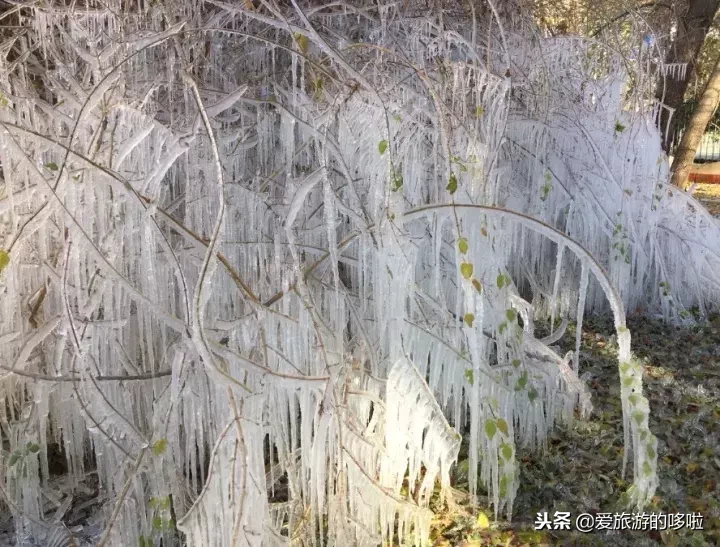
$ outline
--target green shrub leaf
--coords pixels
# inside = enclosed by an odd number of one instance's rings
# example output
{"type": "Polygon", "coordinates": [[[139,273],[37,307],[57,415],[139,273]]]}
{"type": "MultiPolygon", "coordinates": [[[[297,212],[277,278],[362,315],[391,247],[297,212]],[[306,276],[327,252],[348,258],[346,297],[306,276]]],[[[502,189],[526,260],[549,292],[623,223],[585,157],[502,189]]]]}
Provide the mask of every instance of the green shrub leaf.
{"type": "Polygon", "coordinates": [[[493,420],[489,420],[489,419],[485,421],[485,432],[489,439],[493,438],[497,430],[497,428],[496,424],[493,420]]]}
{"type": "Polygon", "coordinates": [[[454,172],[453,171],[450,175],[448,184],[446,188],[446,189],[450,194],[454,194],[456,192],[457,188],[457,178],[454,172]]]}
{"type": "Polygon", "coordinates": [[[167,448],[168,442],[167,438],[162,438],[153,443],[152,450],[154,455],[159,456],[163,454],[167,448]]]}
{"type": "Polygon", "coordinates": [[[10,255],[4,250],[0,249],[0,274],[10,263],[10,255]]]}
{"type": "Polygon", "coordinates": [[[466,254],[468,250],[469,247],[468,242],[466,238],[460,238],[458,241],[458,246],[459,250],[462,254],[466,254]]]}
{"type": "Polygon", "coordinates": [[[474,385],[474,371],[471,369],[466,369],[464,375],[466,379],[470,385],[474,385]]]}

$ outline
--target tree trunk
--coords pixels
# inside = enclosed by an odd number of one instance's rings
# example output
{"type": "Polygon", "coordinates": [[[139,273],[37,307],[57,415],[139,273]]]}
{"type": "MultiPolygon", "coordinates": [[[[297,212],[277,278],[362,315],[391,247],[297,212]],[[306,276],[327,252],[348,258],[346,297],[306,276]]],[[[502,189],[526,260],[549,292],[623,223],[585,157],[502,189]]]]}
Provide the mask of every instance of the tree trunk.
{"type": "MultiPolygon", "coordinates": [[[[667,78],[660,84],[657,95],[662,102],[674,111],[682,105],[688,85],[695,72],[695,61],[698,57],[708,31],[720,6],[720,0],[689,0],[686,12],[678,17],[676,38],[666,53],[665,64],[680,63],[688,63],[688,68],[684,79],[667,78]]],[[[670,113],[664,108],[661,113],[660,128],[663,138],[663,146],[666,152],[671,145],[671,138],[674,133],[676,121],[675,117],[669,118],[670,113]]]]}
{"type": "Polygon", "coordinates": [[[720,55],[716,62],[708,82],[703,92],[697,107],[690,120],[684,132],[676,153],[672,166],[671,184],[683,188],[685,185],[699,145],[709,122],[713,115],[720,101],[720,55]]]}

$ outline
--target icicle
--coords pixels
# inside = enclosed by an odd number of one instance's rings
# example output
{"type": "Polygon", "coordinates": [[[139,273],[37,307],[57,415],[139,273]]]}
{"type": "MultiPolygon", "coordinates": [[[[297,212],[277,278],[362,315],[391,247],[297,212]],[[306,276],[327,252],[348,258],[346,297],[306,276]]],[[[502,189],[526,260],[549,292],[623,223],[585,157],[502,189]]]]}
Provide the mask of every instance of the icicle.
{"type": "Polygon", "coordinates": [[[562,242],[558,247],[556,262],[555,273],[552,296],[550,304],[551,313],[550,334],[554,333],[554,327],[556,315],[557,301],[562,271],[562,263],[565,246],[562,242]]]}
{"type": "Polygon", "coordinates": [[[581,272],[577,310],[576,329],[576,337],[575,352],[573,358],[573,369],[577,374],[579,371],[579,360],[582,337],[582,326],[585,310],[585,306],[589,275],[588,268],[583,260],[581,268],[581,272]]]}

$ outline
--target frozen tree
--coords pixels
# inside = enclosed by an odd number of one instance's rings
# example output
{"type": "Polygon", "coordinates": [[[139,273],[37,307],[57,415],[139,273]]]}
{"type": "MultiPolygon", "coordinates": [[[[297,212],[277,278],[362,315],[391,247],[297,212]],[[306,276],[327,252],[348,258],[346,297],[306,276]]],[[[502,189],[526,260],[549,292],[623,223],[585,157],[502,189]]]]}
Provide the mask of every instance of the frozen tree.
{"type": "Polygon", "coordinates": [[[488,492],[497,514],[509,516],[520,481],[515,459],[517,446],[542,448],[552,427],[591,411],[590,394],[580,376],[579,344],[584,312],[610,309],[615,321],[627,460],[632,460],[631,505],[644,507],[656,489],[656,440],[648,428],[649,403],[642,393],[642,368],[632,355],[624,310],[641,308],[674,321],[688,321],[693,305],[702,313],[720,302],[718,224],[691,196],[667,187],[668,171],[655,124],[661,107],[653,98],[658,79],[678,77],[683,67],[665,66],[651,44],[630,53],[573,37],[545,38],[521,12],[450,3],[429,13],[423,2],[121,2],[83,4],[17,3],[2,16],[14,29],[2,42],[0,149],[2,165],[0,387],[3,452],[0,497],[14,517],[18,544],[45,544],[64,538],[60,523],[67,506],[48,471],[47,445],[61,445],[72,488],[79,488],[89,471],[97,473],[103,508],[84,533],[96,545],[285,545],[376,545],[389,540],[427,545],[432,514],[427,503],[437,484],[449,503],[451,470],[465,430],[470,442],[470,493],[488,492]],[[570,320],[577,323],[577,350],[561,356],[554,347],[570,320]],[[551,319],[552,335],[539,339],[533,326],[536,319],[551,319]]]}

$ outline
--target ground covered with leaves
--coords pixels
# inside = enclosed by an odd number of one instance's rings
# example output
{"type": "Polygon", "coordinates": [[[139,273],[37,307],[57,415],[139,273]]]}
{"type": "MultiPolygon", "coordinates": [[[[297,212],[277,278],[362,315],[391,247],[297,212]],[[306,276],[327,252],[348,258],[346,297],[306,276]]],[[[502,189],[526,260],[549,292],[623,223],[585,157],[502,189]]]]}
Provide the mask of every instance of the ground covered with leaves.
{"type": "Polygon", "coordinates": [[[694,191],[693,196],[703,202],[710,213],[717,216],[720,215],[720,184],[706,184],[697,184],[694,191]]]}
{"type": "MultiPolygon", "coordinates": [[[[629,546],[656,545],[720,545],[720,315],[692,327],[678,328],[642,317],[630,318],[627,324],[633,334],[633,351],[644,363],[644,385],[651,407],[651,428],[658,439],[658,470],[660,485],[646,513],[702,513],[704,530],[650,531],[598,531],[586,533],[575,532],[574,519],[581,513],[621,513],[624,509],[621,503],[622,494],[632,482],[631,465],[624,480],[621,476],[623,453],[623,431],[616,344],[611,321],[606,318],[591,318],[584,326],[580,373],[591,389],[594,408],[588,420],[576,420],[572,427],[559,428],[548,440],[547,450],[539,453],[519,451],[521,480],[512,523],[496,520],[488,505],[472,506],[467,496],[466,462],[461,461],[455,474],[456,504],[452,509],[437,504],[438,516],[433,527],[434,545],[606,545],[629,546]],[[548,512],[551,519],[555,511],[571,512],[571,531],[534,531],[534,525],[537,512],[548,512]]],[[[574,332],[570,327],[560,344],[562,352],[573,349],[574,332]]],[[[464,445],[461,460],[466,457],[467,449],[464,445]]]]}

